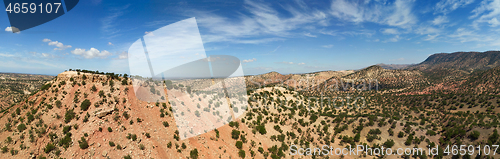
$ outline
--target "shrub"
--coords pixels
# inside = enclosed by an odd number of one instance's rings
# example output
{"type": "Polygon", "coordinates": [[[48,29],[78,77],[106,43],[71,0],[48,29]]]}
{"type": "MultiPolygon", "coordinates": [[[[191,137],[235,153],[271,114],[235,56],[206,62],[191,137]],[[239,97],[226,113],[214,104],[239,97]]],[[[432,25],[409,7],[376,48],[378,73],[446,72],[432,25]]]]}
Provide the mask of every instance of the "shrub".
{"type": "Polygon", "coordinates": [[[112,132],[112,128],[110,127],[107,128],[108,132],[112,132]]]}
{"type": "Polygon", "coordinates": [[[96,92],[97,90],[97,89],[94,84],[91,88],[91,91],[96,92]]]}
{"type": "Polygon", "coordinates": [[[57,108],[61,108],[62,106],[62,102],[59,100],[56,101],[56,106],[57,108]]]}
{"type": "Polygon", "coordinates": [[[404,132],[400,131],[398,134],[399,139],[400,138],[404,137],[404,132]]]}
{"type": "Polygon", "coordinates": [[[5,126],[7,128],[4,128],[8,131],[12,131],[11,128],[11,123],[6,123],[5,126]]]}
{"type": "Polygon", "coordinates": [[[144,135],[148,138],[150,138],[151,137],[149,133],[147,133],[144,135]]]}
{"type": "Polygon", "coordinates": [[[8,152],[8,148],[9,147],[5,146],[3,147],[2,148],[2,153],[4,153],[8,152]]]}
{"type": "Polygon", "coordinates": [[[230,123],[229,121],[229,126],[232,127],[240,128],[239,127],[239,123],[237,122],[231,121],[230,123]]]}
{"type": "Polygon", "coordinates": [[[47,90],[51,87],[51,83],[47,83],[49,84],[46,84],[41,87],[41,91],[47,90]]]}
{"type": "Polygon", "coordinates": [[[246,154],[245,156],[245,151],[243,150],[239,150],[238,155],[239,153],[239,157],[244,158],[245,158],[246,154]]]}
{"type": "Polygon", "coordinates": [[[145,149],[145,146],[142,144],[140,144],[139,147],[142,151],[143,150],[145,149]]]}
{"type": "Polygon", "coordinates": [[[198,151],[196,148],[190,151],[190,157],[193,159],[197,159],[198,157],[198,151]]]}
{"type": "Polygon", "coordinates": [[[478,131],[475,131],[471,132],[472,133],[468,136],[473,140],[477,140],[480,136],[480,132],[478,131]]]}
{"type": "Polygon", "coordinates": [[[240,131],[233,129],[231,133],[232,134],[232,138],[236,140],[239,138],[240,132],[240,131]]]}
{"type": "Polygon", "coordinates": [[[71,133],[67,133],[59,142],[59,146],[63,146],[64,148],[68,148],[70,145],[72,140],[71,137],[71,133]]]}
{"type": "Polygon", "coordinates": [[[130,155],[127,155],[122,158],[126,159],[132,159],[130,155]]]}
{"type": "Polygon", "coordinates": [[[132,134],[131,137],[131,138],[134,142],[135,140],[136,142],[137,136],[136,134],[132,134]]]}
{"type": "Polygon", "coordinates": [[[71,130],[71,126],[67,125],[69,126],[64,126],[63,129],[63,133],[66,134],[71,130]]]}
{"type": "Polygon", "coordinates": [[[109,145],[112,147],[116,146],[115,145],[115,143],[111,141],[109,141],[109,145]]]}
{"type": "Polygon", "coordinates": [[[243,145],[242,141],[237,141],[235,145],[238,149],[242,149],[242,143],[243,145]]]}
{"type": "Polygon", "coordinates": [[[69,123],[71,120],[75,118],[76,114],[77,113],[74,113],[73,109],[69,109],[71,110],[66,111],[65,116],[65,123],[69,123]]]}
{"type": "Polygon", "coordinates": [[[46,153],[49,153],[56,148],[54,144],[50,143],[48,143],[44,149],[45,154],[46,153]]]}
{"type": "Polygon", "coordinates": [[[78,141],[79,143],[79,147],[82,149],[87,149],[89,146],[85,138],[83,137],[80,138],[82,139],[78,141]]]}
{"type": "Polygon", "coordinates": [[[388,139],[383,145],[388,148],[392,148],[393,147],[395,143],[392,139],[388,139]]]}
{"type": "Polygon", "coordinates": [[[87,99],[85,99],[81,104],[81,110],[85,111],[89,110],[88,109],[91,104],[91,102],[87,99]]]}
{"type": "Polygon", "coordinates": [[[128,120],[130,116],[127,112],[128,111],[124,111],[123,113],[123,117],[127,120],[128,120]]]}
{"type": "Polygon", "coordinates": [[[169,127],[169,125],[167,121],[164,121],[163,124],[163,126],[168,127],[169,127]]]}
{"type": "Polygon", "coordinates": [[[22,132],[27,129],[25,124],[24,123],[20,123],[22,124],[19,124],[17,128],[19,132],[22,132]]]}
{"type": "Polygon", "coordinates": [[[259,132],[259,133],[263,135],[267,133],[267,132],[264,125],[260,125],[256,126],[256,127],[259,132]]]}

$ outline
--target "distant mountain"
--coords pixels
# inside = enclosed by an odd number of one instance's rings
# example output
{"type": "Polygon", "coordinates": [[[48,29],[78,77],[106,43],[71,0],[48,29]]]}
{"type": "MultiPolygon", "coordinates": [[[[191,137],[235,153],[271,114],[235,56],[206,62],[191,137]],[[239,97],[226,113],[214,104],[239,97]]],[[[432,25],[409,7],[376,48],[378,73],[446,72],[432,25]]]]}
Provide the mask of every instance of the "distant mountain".
{"type": "Polygon", "coordinates": [[[345,76],[342,78],[349,79],[377,79],[382,88],[402,88],[427,83],[427,79],[423,75],[421,71],[415,70],[393,70],[385,69],[380,66],[376,65],[371,66],[366,68],[345,76]]]}
{"type": "Polygon", "coordinates": [[[415,65],[413,64],[387,64],[382,63],[378,64],[375,64],[385,69],[397,70],[398,69],[404,69],[410,66],[415,65]]]}
{"type": "Polygon", "coordinates": [[[452,69],[464,71],[469,73],[478,70],[483,70],[490,69],[495,67],[500,66],[500,51],[488,51],[486,52],[463,52],[447,53],[443,53],[435,54],[430,56],[424,61],[416,65],[408,67],[408,69],[416,69],[424,71],[435,70],[448,69],[452,69]]]}

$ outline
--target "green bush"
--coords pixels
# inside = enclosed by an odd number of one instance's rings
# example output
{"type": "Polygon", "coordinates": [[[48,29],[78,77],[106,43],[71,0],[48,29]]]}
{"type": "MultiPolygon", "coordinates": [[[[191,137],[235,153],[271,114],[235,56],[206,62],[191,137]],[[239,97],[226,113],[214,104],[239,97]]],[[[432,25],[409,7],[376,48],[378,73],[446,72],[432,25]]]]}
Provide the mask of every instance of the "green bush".
{"type": "Polygon", "coordinates": [[[392,139],[388,139],[383,145],[387,148],[392,148],[393,147],[395,143],[392,139]]]}
{"type": "Polygon", "coordinates": [[[69,125],[65,126],[63,128],[63,134],[67,134],[71,129],[71,126],[69,125]]]}
{"type": "Polygon", "coordinates": [[[82,149],[87,149],[89,147],[88,143],[84,137],[81,137],[81,140],[77,141],[79,142],[79,147],[82,149]]]}
{"type": "Polygon", "coordinates": [[[109,145],[112,147],[116,146],[115,145],[115,143],[111,141],[109,141],[109,145]]]}
{"type": "Polygon", "coordinates": [[[71,133],[67,133],[59,142],[59,146],[63,146],[64,148],[68,148],[70,145],[72,141],[71,137],[71,133]]]}
{"type": "Polygon", "coordinates": [[[473,140],[477,140],[480,136],[480,132],[478,131],[475,131],[471,132],[472,133],[468,136],[473,140]]]}
{"type": "Polygon", "coordinates": [[[86,111],[87,111],[91,104],[91,102],[87,99],[85,99],[81,104],[81,110],[86,111]]]}
{"type": "Polygon", "coordinates": [[[56,148],[54,144],[50,143],[48,143],[44,149],[45,154],[46,153],[49,153],[56,148]]]}
{"type": "Polygon", "coordinates": [[[51,83],[47,83],[49,84],[46,84],[41,87],[41,91],[47,90],[51,87],[51,83]]]}
{"type": "Polygon", "coordinates": [[[23,123],[22,123],[18,125],[17,128],[19,132],[22,132],[27,129],[25,124],[23,123]]]}
{"type": "Polygon", "coordinates": [[[242,149],[242,145],[243,145],[242,141],[237,141],[235,145],[238,149],[242,149]]]}
{"type": "Polygon", "coordinates": [[[196,148],[190,151],[190,157],[193,159],[197,159],[198,157],[198,151],[196,148]]]}
{"type": "Polygon", "coordinates": [[[126,159],[132,159],[130,155],[127,155],[122,158],[126,159]]]}
{"type": "Polygon", "coordinates": [[[239,153],[239,157],[244,158],[245,158],[246,154],[245,156],[245,151],[243,150],[239,150],[238,155],[239,153]]]}
{"type": "Polygon", "coordinates": [[[233,139],[237,140],[239,138],[240,132],[240,131],[233,129],[231,133],[233,139]]]}
{"type": "Polygon", "coordinates": [[[256,126],[256,127],[259,132],[259,133],[263,135],[267,133],[267,132],[264,125],[260,125],[256,126]]]}
{"type": "Polygon", "coordinates": [[[2,153],[4,153],[8,152],[8,148],[9,147],[5,146],[3,147],[2,148],[2,153]]]}
{"type": "Polygon", "coordinates": [[[65,116],[65,123],[69,123],[71,120],[75,118],[76,114],[77,113],[74,113],[73,109],[69,109],[71,110],[66,111],[65,116]]]}
{"type": "Polygon", "coordinates": [[[110,127],[107,128],[108,132],[112,132],[112,128],[110,127]]]}

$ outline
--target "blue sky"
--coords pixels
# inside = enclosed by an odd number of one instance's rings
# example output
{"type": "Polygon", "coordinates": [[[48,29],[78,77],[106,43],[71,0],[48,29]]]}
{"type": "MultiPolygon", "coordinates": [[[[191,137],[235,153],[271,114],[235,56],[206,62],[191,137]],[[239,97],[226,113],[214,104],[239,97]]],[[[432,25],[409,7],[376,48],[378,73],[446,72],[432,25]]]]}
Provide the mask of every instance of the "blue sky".
{"type": "Polygon", "coordinates": [[[500,45],[500,0],[432,0],[422,1],[400,0],[393,1],[377,0],[352,1],[344,0],[320,1],[305,0],[259,1],[241,1],[229,2],[220,0],[210,1],[113,1],[89,0],[80,2],[73,10],[58,18],[42,25],[17,33],[9,32],[10,26],[6,12],[0,13],[0,25],[5,31],[0,32],[0,72],[13,72],[55,75],[70,68],[76,68],[121,73],[129,73],[127,51],[132,43],[144,35],[161,27],[192,17],[196,18],[204,46],[207,55],[232,55],[242,60],[245,74],[258,74],[274,71],[282,73],[300,73],[327,70],[339,70],[358,69],[379,63],[402,64],[418,63],[424,60],[431,54],[444,52],[497,50],[500,45]]]}

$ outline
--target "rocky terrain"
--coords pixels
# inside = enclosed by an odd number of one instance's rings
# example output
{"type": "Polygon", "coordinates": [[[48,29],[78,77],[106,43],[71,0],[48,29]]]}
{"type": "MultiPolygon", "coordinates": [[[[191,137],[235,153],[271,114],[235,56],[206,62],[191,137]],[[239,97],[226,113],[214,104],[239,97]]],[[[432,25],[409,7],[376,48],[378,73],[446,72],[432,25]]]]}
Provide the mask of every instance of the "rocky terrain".
{"type": "Polygon", "coordinates": [[[20,74],[14,73],[0,73],[0,110],[6,109],[13,104],[17,103],[24,100],[31,95],[39,90],[41,86],[53,78],[53,76],[41,75],[20,74]]]}
{"type": "Polygon", "coordinates": [[[41,85],[39,91],[31,91],[32,95],[3,110],[0,115],[0,147],[2,151],[0,158],[421,158],[498,158],[499,154],[481,155],[476,152],[462,155],[447,155],[443,153],[436,155],[389,155],[360,153],[356,154],[321,156],[292,156],[291,147],[314,148],[328,145],[341,148],[359,145],[365,145],[371,148],[423,148],[439,146],[439,152],[445,152],[446,145],[500,145],[498,130],[500,123],[499,66],[493,67],[498,62],[492,61],[471,65],[470,61],[485,61],[477,58],[497,57],[488,51],[486,56],[469,53],[474,58],[462,63],[443,58],[449,56],[469,57],[468,53],[436,55],[413,68],[390,70],[376,65],[355,71],[330,71],[283,75],[276,72],[245,77],[244,81],[233,80],[215,89],[208,89],[221,83],[221,79],[207,79],[168,81],[135,81],[125,74],[104,73],[84,70],[66,71],[41,85]],[[233,91],[245,82],[248,88],[243,92],[233,91]],[[442,75],[437,69],[457,71],[442,75]],[[133,85],[141,85],[136,89],[133,85]],[[467,66],[454,66],[462,64],[467,66]]]}

